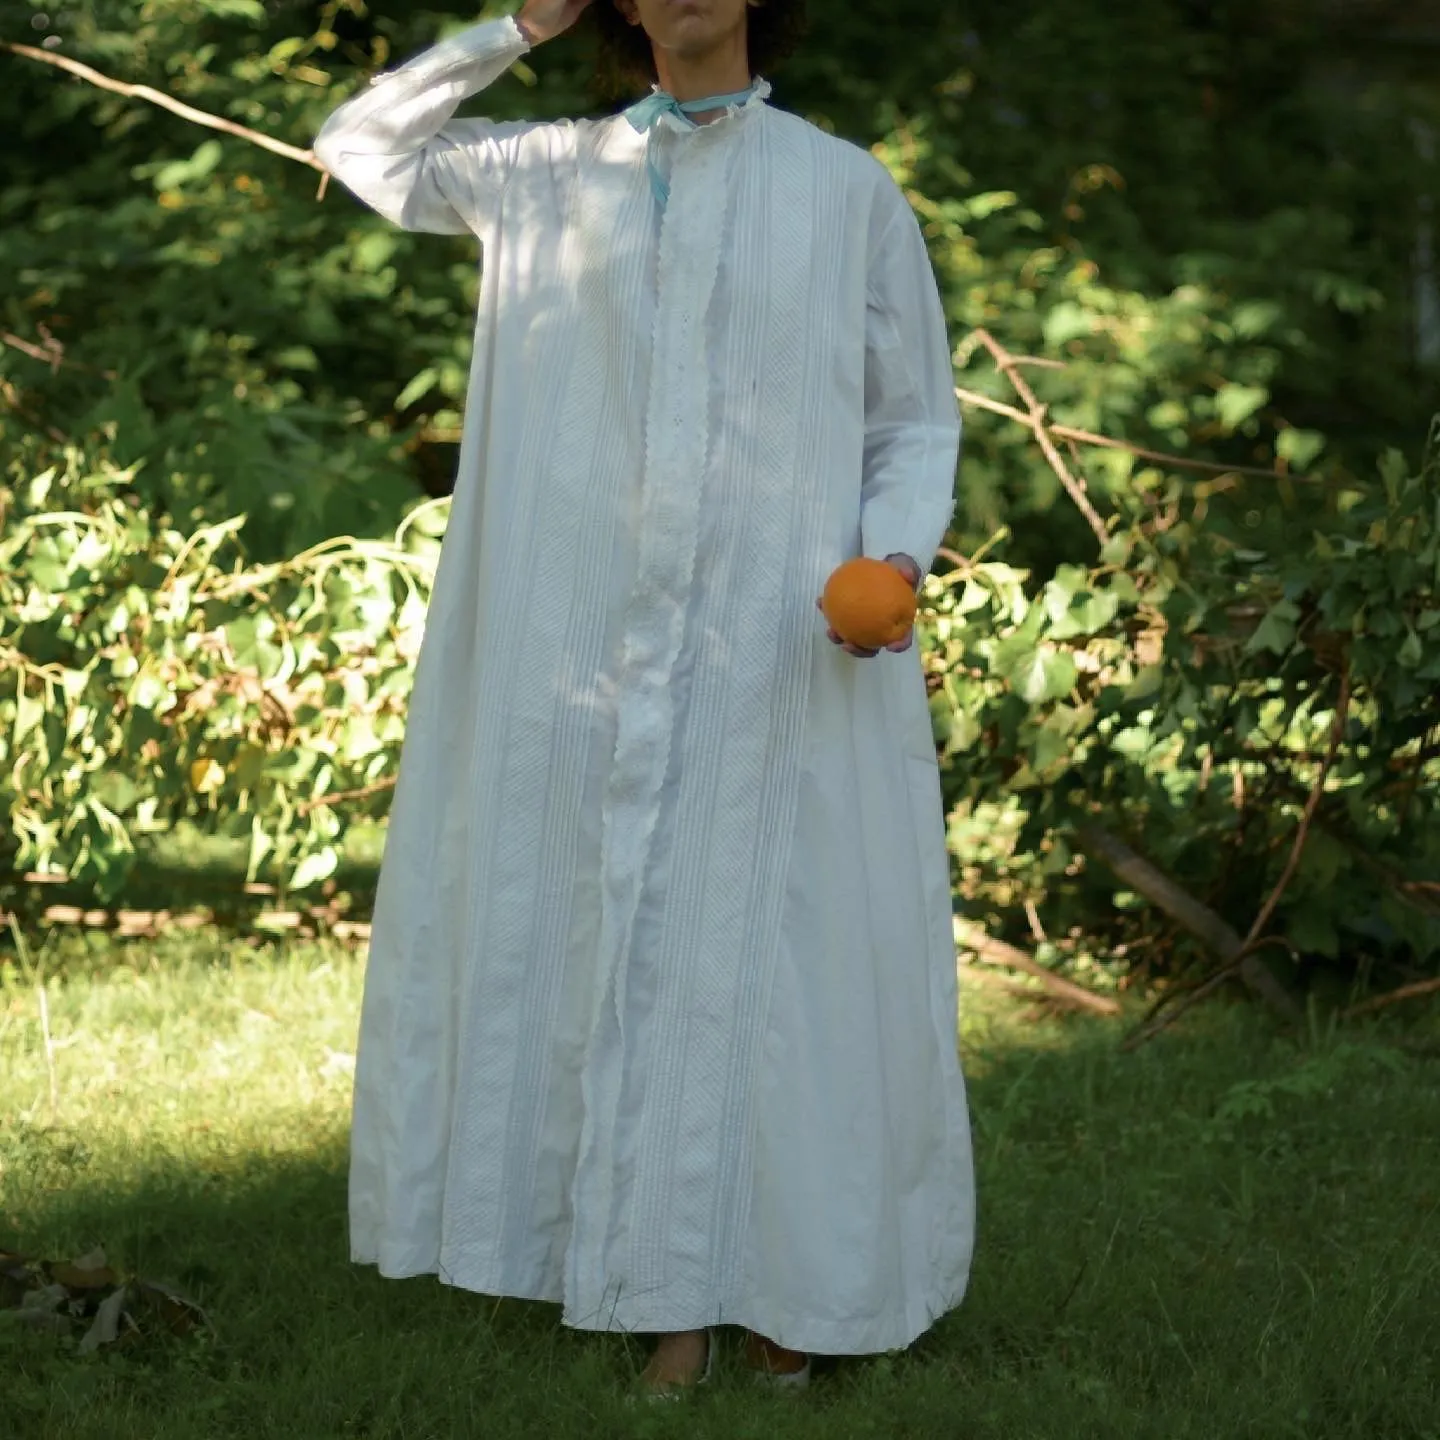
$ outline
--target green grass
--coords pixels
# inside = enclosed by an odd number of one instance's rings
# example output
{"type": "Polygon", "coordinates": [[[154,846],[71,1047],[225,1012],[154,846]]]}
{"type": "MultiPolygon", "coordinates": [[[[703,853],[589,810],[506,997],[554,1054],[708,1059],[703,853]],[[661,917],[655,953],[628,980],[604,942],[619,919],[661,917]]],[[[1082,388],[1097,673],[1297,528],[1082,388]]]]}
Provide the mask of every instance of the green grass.
{"type": "Polygon", "coordinates": [[[335,945],[256,948],[204,932],[128,947],[79,934],[44,945],[55,1106],[34,984],[12,964],[0,996],[0,1245],[58,1259],[101,1244],[122,1268],[177,1283],[208,1308],[214,1334],[77,1357],[72,1344],[0,1321],[0,1436],[93,1439],[592,1436],[997,1438],[1353,1437],[1440,1440],[1440,1066],[1423,1047],[1395,1048],[1395,1037],[1436,1036],[1435,1014],[1415,1008],[1376,1027],[1283,1042],[1246,1006],[1209,1006],[1133,1056],[1117,1052],[1118,1026],[1092,1019],[1028,1020],[1010,997],[967,986],[961,1046],[971,1085],[979,1184],[978,1251],[968,1300],[906,1354],[826,1363],[807,1398],[753,1396],[729,1356],[711,1392],[678,1409],[630,1411],[622,1397],[645,1357],[641,1341],[563,1330],[555,1308],[469,1295],[424,1279],[393,1283],[347,1263],[344,1223],[349,1074],[363,962],[335,945]]]}

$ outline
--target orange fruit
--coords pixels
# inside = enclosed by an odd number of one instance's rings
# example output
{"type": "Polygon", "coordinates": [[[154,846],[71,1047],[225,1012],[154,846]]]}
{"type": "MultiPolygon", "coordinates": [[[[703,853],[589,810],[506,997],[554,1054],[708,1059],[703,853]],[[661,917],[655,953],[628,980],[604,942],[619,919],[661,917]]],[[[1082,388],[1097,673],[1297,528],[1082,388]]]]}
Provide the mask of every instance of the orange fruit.
{"type": "Polygon", "coordinates": [[[913,624],[917,608],[916,594],[901,573],[888,562],[867,557],[858,557],[839,565],[826,583],[821,602],[822,611],[830,625],[843,640],[866,649],[879,649],[903,639],[913,624]]]}

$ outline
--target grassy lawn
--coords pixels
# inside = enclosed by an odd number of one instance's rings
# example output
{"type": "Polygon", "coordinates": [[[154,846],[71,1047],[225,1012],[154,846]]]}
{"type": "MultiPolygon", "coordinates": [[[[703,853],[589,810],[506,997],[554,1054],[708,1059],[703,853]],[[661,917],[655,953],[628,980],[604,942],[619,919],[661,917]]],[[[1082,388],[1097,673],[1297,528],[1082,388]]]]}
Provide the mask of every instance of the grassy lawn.
{"type": "Polygon", "coordinates": [[[630,1411],[622,1397],[645,1357],[641,1341],[562,1330],[556,1309],[450,1291],[429,1278],[391,1283],[347,1264],[344,1219],[350,1067],[364,959],[340,946],[301,943],[264,949],[198,932],[128,945],[77,934],[38,946],[46,971],[52,1063],[47,1065],[37,988],[12,966],[0,995],[0,1247],[62,1259],[101,1245],[121,1269],[172,1282],[207,1307],[214,1333],[76,1356],[74,1344],[0,1319],[0,1436],[101,1440],[215,1437],[508,1437],[512,1436],[863,1437],[1166,1437],[1350,1437],[1440,1440],[1440,1025],[1433,1007],[1297,1045],[1276,1039],[1248,1008],[1210,1005],[1134,1055],[1117,1053],[1118,1025],[1090,1018],[1032,1019],[1012,997],[967,983],[960,1043],[971,1087],[979,1178],[979,1246],[968,1300],[906,1354],[826,1363],[807,1398],[754,1396],[729,1355],[713,1389],[688,1406],[630,1411]]]}

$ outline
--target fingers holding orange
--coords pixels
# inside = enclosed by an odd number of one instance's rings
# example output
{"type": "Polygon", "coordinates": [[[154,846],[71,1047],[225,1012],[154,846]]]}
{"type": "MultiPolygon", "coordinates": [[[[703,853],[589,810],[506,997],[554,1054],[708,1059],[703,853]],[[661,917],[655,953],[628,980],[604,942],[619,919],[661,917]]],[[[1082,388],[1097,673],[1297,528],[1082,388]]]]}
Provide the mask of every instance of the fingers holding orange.
{"type": "Polygon", "coordinates": [[[896,567],[888,562],[861,556],[841,564],[832,574],[818,603],[830,627],[831,638],[854,654],[875,655],[882,649],[903,652],[913,643],[913,627],[917,609],[916,591],[896,567]]]}
{"type": "MultiPolygon", "coordinates": [[[[834,645],[844,649],[848,653],[863,658],[871,657],[879,653],[879,649],[860,647],[844,639],[832,626],[827,624],[827,639],[834,645]]],[[[821,599],[817,598],[816,607],[823,612],[823,605],[821,599]]]]}

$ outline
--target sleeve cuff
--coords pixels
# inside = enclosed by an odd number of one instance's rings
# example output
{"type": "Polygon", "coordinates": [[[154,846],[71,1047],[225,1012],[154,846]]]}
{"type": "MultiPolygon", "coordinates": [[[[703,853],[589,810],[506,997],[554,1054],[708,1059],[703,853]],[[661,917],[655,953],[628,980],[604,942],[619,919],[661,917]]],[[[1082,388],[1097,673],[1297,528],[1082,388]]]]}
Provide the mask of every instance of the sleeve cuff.
{"type": "Polygon", "coordinates": [[[492,65],[502,61],[509,62],[527,53],[533,48],[511,16],[474,25],[438,42],[398,69],[372,77],[371,84],[377,84],[396,74],[403,72],[427,83],[445,79],[478,65],[492,65]]]}

